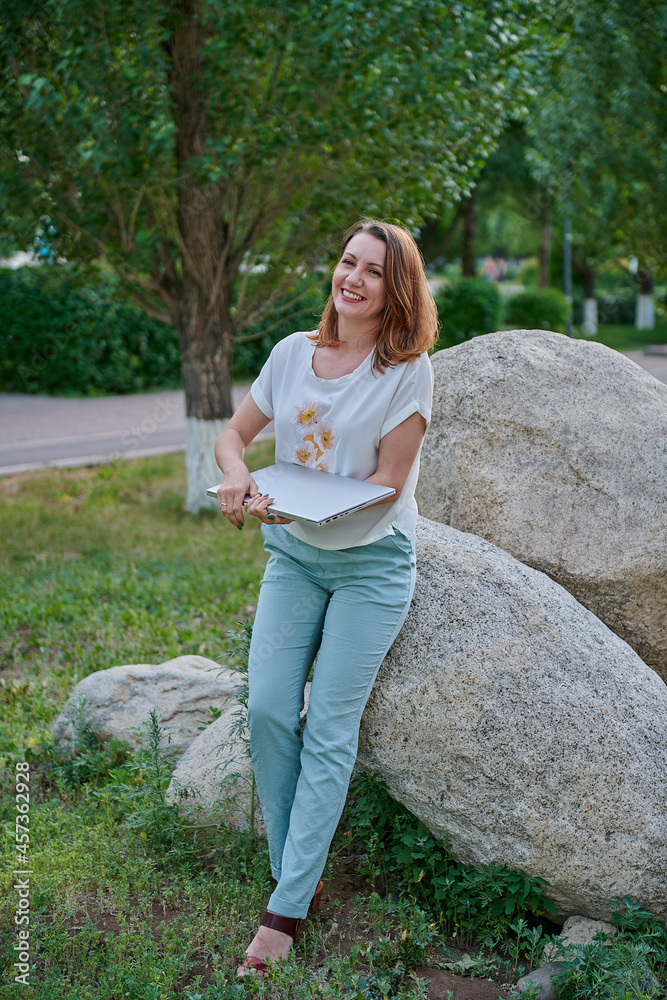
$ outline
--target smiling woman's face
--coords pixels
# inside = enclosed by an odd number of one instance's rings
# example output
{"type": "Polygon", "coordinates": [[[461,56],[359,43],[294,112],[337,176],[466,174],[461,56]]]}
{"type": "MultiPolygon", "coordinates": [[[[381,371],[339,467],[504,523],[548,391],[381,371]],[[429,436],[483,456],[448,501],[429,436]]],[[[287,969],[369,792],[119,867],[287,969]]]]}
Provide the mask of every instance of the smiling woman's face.
{"type": "Polygon", "coordinates": [[[351,238],[333,272],[332,285],[332,294],[335,307],[339,317],[369,324],[376,321],[383,311],[386,303],[384,272],[386,253],[386,244],[375,236],[362,232],[355,235],[351,238]]]}

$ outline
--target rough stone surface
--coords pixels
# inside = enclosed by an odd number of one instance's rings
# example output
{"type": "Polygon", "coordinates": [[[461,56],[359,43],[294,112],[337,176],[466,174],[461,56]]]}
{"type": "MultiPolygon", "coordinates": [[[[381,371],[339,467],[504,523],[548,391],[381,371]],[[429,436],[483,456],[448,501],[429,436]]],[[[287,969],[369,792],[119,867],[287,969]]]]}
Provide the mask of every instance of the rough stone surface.
{"type": "Polygon", "coordinates": [[[539,967],[517,981],[516,988],[519,992],[524,992],[531,986],[537,986],[539,989],[540,1000],[558,1000],[558,994],[555,988],[551,984],[551,980],[565,967],[565,963],[557,962],[552,962],[539,967]]]}
{"type": "MultiPolygon", "coordinates": [[[[560,942],[565,945],[569,944],[583,946],[591,944],[597,933],[616,934],[616,929],[612,923],[601,920],[597,920],[581,915],[573,915],[564,922],[560,936],[560,942]]],[[[556,956],[556,945],[547,944],[543,950],[542,959],[547,961],[556,956]]]]}
{"type": "MultiPolygon", "coordinates": [[[[231,697],[219,718],[212,723],[193,741],[174,771],[167,795],[170,802],[180,800],[184,807],[212,818],[218,818],[234,829],[245,830],[250,826],[252,766],[245,744],[236,731],[238,701],[231,697]]],[[[261,807],[256,801],[254,813],[254,831],[265,837],[261,807]]],[[[304,707],[301,713],[301,725],[305,723],[311,684],[307,683],[304,690],[304,707]]]]}
{"type": "Polygon", "coordinates": [[[84,717],[103,739],[117,736],[136,746],[140,744],[142,734],[138,731],[154,708],[162,726],[169,731],[172,747],[179,757],[199,734],[199,728],[209,715],[209,705],[221,707],[227,697],[237,690],[239,681],[234,672],[221,667],[218,663],[200,656],[190,655],[179,657],[158,665],[145,664],[118,666],[90,674],[77,684],[52,729],[52,736],[66,744],[73,737],[73,722],[82,698],[86,699],[84,717]]]}
{"type": "Polygon", "coordinates": [[[432,421],[423,447],[417,497],[421,515],[485,538],[523,562],[551,576],[613,630],[667,681],[667,387],[621,354],[602,345],[545,331],[508,331],[478,337],[433,356],[434,390],[432,421]]]}
{"type": "Polygon", "coordinates": [[[526,566],[483,539],[419,517],[417,529],[418,574],[414,600],[404,625],[381,669],[362,721],[359,763],[368,773],[381,775],[393,795],[450,844],[458,859],[476,865],[498,862],[550,881],[550,893],[563,916],[585,913],[598,918],[611,917],[610,901],[629,895],[664,920],[667,916],[667,781],[667,687],[636,653],[550,578],[526,566]]]}
{"type": "MultiPolygon", "coordinates": [[[[239,830],[248,829],[250,824],[252,785],[252,766],[245,745],[235,731],[239,704],[233,697],[223,709],[222,714],[199,734],[186,751],[173,773],[167,796],[169,802],[179,801],[188,811],[201,813],[210,819],[218,819],[239,830]]],[[[265,835],[261,809],[257,803],[254,815],[254,831],[260,835],[265,835]]]]}

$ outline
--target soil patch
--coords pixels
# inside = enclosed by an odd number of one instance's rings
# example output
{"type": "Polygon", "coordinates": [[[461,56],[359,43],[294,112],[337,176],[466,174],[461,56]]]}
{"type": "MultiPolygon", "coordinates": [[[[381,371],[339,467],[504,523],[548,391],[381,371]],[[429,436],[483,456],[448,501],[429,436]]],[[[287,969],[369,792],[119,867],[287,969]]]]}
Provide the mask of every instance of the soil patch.
{"type": "Polygon", "coordinates": [[[429,979],[428,992],[429,1000],[447,1000],[449,990],[453,1000],[507,1000],[511,996],[512,988],[504,986],[491,980],[457,976],[446,971],[424,967],[414,969],[412,975],[421,980],[429,979]]]}

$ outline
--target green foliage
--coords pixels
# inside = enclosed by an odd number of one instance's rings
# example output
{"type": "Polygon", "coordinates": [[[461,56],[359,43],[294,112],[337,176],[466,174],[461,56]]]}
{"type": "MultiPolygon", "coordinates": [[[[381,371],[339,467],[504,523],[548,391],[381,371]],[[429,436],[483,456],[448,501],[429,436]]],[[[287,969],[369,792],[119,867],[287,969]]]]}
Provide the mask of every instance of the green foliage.
{"type": "MultiPolygon", "coordinates": [[[[248,665],[253,624],[252,619],[247,619],[245,623],[237,623],[237,627],[227,631],[226,635],[229,651],[227,666],[239,674],[241,682],[234,695],[238,707],[232,713],[228,739],[218,748],[224,760],[225,747],[235,752],[239,744],[243,747],[247,758],[251,760],[250,739],[248,725],[248,702],[249,694],[248,665]]],[[[251,764],[249,782],[249,801],[248,818],[249,846],[251,853],[255,847],[255,817],[258,804],[258,799],[254,771],[251,764]]],[[[246,775],[227,772],[223,765],[222,783],[232,785],[239,780],[248,781],[246,775]]]]}
{"type": "Polygon", "coordinates": [[[624,325],[635,326],[636,296],[630,288],[625,294],[615,293],[608,293],[597,296],[598,314],[598,321],[600,325],[624,325]]]}
{"type": "Polygon", "coordinates": [[[375,970],[383,970],[400,967],[406,970],[425,964],[428,952],[437,937],[437,925],[431,913],[422,908],[409,897],[401,897],[396,902],[390,899],[384,900],[375,891],[364,902],[364,924],[368,927],[371,943],[355,945],[352,950],[353,958],[364,960],[375,970]]]}
{"type": "Polygon", "coordinates": [[[90,279],[65,266],[13,269],[0,269],[0,324],[3,334],[0,344],[0,388],[5,391],[36,393],[75,394],[122,393],[180,387],[180,358],[176,330],[151,318],[124,299],[116,282],[101,278],[90,279]]]}
{"type": "Polygon", "coordinates": [[[664,996],[667,983],[667,932],[664,926],[645,910],[640,903],[634,903],[628,896],[612,904],[615,909],[612,919],[616,929],[612,934],[597,932],[592,943],[587,945],[564,944],[555,939],[556,951],[552,959],[565,962],[565,968],[552,980],[560,1000],[646,1000],[664,996]]]}
{"type": "Polygon", "coordinates": [[[384,1000],[390,998],[401,998],[401,1000],[427,1000],[428,994],[426,985],[422,984],[416,989],[402,989],[405,971],[400,963],[383,975],[369,974],[363,976],[355,975],[347,977],[347,988],[343,996],[348,1000],[384,1000]]]}
{"type": "Polygon", "coordinates": [[[384,784],[361,774],[353,784],[346,813],[351,832],[361,843],[364,851],[359,869],[376,884],[397,884],[415,895],[422,906],[434,909],[461,940],[476,938],[491,944],[514,939],[520,941],[519,951],[524,954],[528,948],[535,951],[536,941],[531,931],[526,938],[525,923],[519,924],[518,919],[557,912],[545,891],[547,881],[493,866],[476,869],[455,860],[443,842],[436,839],[427,827],[391,798],[384,784]]]}
{"type": "MultiPolygon", "coordinates": [[[[206,0],[187,6],[155,1],[108,4],[92,11],[84,0],[58,0],[45,4],[0,3],[0,125],[7,152],[0,161],[1,226],[25,246],[47,218],[57,230],[53,248],[71,260],[103,254],[110,263],[171,317],[210,323],[213,312],[232,338],[270,310],[304,265],[323,260],[333,233],[364,212],[399,217],[415,228],[425,216],[467,193],[500,133],[506,111],[525,108],[542,54],[542,10],[531,0],[495,0],[486,4],[434,4],[429,0],[398,0],[377,6],[371,18],[359,0],[342,0],[335,6],[298,0],[206,0]],[[245,281],[261,267],[264,275],[249,295],[241,294],[245,281]],[[201,284],[200,309],[184,293],[201,284]],[[191,71],[184,74],[178,64],[186,51],[191,71]]],[[[181,324],[187,338],[197,325],[181,324]]]]}
{"type": "Polygon", "coordinates": [[[506,304],[505,313],[505,326],[517,329],[537,329],[564,332],[567,317],[568,305],[564,295],[556,289],[535,289],[525,291],[511,297],[506,304]]]}
{"type": "Polygon", "coordinates": [[[475,336],[499,330],[501,319],[501,300],[497,287],[484,279],[470,278],[463,278],[456,282],[445,286],[435,296],[441,327],[439,339],[436,345],[436,351],[453,346],[475,336]]]}
{"type": "Polygon", "coordinates": [[[665,996],[667,956],[663,941],[659,943],[660,933],[656,930],[654,934],[642,936],[625,931],[614,935],[598,933],[591,944],[583,946],[568,946],[562,953],[555,956],[557,960],[565,960],[567,967],[551,980],[558,993],[559,1000],[649,1000],[665,996]],[[660,979],[655,971],[662,973],[660,979]]]}
{"type": "Polygon", "coordinates": [[[301,330],[312,330],[317,326],[330,289],[329,275],[323,282],[320,276],[303,278],[298,285],[284,294],[264,317],[241,331],[235,341],[233,372],[235,378],[242,379],[256,376],[276,343],[293,332],[301,330]]]}
{"type": "Polygon", "coordinates": [[[78,703],[72,725],[72,739],[66,743],[45,738],[37,745],[26,749],[25,758],[35,769],[36,776],[42,783],[70,791],[78,789],[83,785],[99,786],[107,781],[117,768],[126,764],[129,751],[127,743],[114,737],[107,741],[102,741],[86,719],[86,699],[82,698],[78,703]]]}
{"type": "Polygon", "coordinates": [[[556,6],[548,29],[558,44],[557,55],[550,63],[543,85],[537,88],[526,125],[530,137],[532,174],[548,188],[559,215],[571,214],[576,255],[592,264],[611,249],[624,256],[633,253],[652,266],[664,268],[664,234],[667,216],[667,183],[662,167],[664,160],[664,137],[667,126],[667,104],[664,91],[663,39],[667,30],[667,8],[654,0],[640,0],[631,6],[621,0],[576,0],[568,5],[556,6]],[[577,235],[583,244],[576,246],[577,235]]]}

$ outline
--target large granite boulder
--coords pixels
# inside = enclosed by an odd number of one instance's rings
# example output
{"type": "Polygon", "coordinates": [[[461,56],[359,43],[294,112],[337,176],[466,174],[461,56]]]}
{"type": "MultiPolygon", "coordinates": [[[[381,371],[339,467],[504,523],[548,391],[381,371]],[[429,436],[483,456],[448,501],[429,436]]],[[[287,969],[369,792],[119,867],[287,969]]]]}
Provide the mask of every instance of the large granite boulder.
{"type": "Polygon", "coordinates": [[[543,331],[511,331],[485,335],[433,355],[434,397],[431,424],[423,447],[417,497],[421,515],[484,538],[556,580],[636,650],[641,657],[667,681],[667,387],[621,354],[598,344],[543,331]]]}
{"type": "Polygon", "coordinates": [[[117,666],[92,673],[78,683],[52,728],[52,738],[66,745],[72,740],[77,713],[82,710],[86,721],[103,740],[115,736],[137,747],[142,741],[142,727],[154,709],[161,725],[168,730],[176,757],[181,755],[200,732],[200,727],[210,717],[209,706],[221,707],[229,696],[235,694],[239,685],[238,675],[213,661],[197,655],[185,655],[157,665],[146,664],[117,666]]]}
{"type": "Polygon", "coordinates": [[[480,538],[419,517],[417,533],[418,574],[414,599],[404,626],[384,662],[363,717],[358,765],[385,780],[392,795],[450,844],[456,857],[475,866],[497,862],[549,880],[549,891],[562,915],[583,914],[608,920],[611,901],[629,895],[664,920],[667,916],[667,686],[628,646],[554,581],[480,538]]]}

